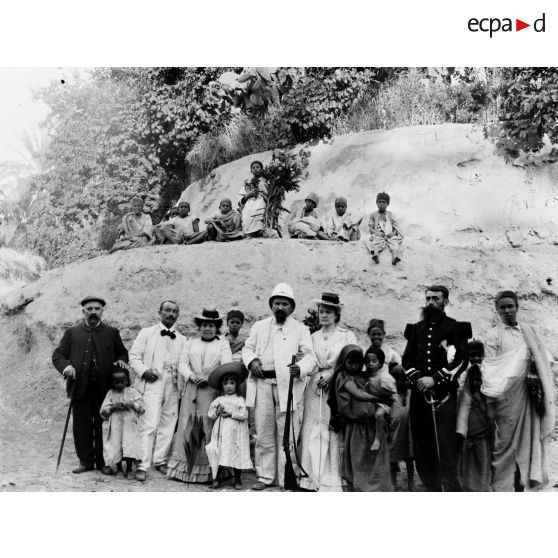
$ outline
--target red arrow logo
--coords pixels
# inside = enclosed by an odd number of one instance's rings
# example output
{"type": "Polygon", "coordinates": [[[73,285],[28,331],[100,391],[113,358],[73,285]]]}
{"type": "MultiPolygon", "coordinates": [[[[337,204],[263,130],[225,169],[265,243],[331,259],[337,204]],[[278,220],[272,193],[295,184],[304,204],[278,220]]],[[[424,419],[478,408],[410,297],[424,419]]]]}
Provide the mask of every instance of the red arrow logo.
{"type": "Polygon", "coordinates": [[[516,19],[516,31],[519,31],[524,29],[531,26],[530,25],[530,24],[523,22],[522,20],[516,19]]]}

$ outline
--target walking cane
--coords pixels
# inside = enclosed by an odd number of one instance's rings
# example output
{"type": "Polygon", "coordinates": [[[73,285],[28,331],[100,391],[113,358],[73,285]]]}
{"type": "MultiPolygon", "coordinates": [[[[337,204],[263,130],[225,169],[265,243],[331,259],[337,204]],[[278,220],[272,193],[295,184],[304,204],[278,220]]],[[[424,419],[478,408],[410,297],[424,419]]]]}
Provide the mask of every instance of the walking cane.
{"type": "Polygon", "coordinates": [[[70,401],[68,407],[67,415],[66,417],[64,429],[57,461],[56,469],[55,474],[57,474],[61,460],[63,450],[66,436],[70,417],[73,403],[73,397],[76,383],[75,378],[70,392],[70,401]]]}
{"type": "Polygon", "coordinates": [[[433,423],[435,444],[437,463],[437,473],[440,478],[441,487],[444,492],[444,486],[441,480],[440,469],[440,452],[437,428],[436,412],[435,407],[436,401],[433,395],[430,391],[429,393],[430,399],[428,399],[424,396],[427,403],[430,405],[431,409],[433,423]]]}
{"type": "MultiPolygon", "coordinates": [[[[319,452],[319,457],[318,478],[318,487],[322,486],[321,485],[322,471],[322,437],[321,433],[322,421],[322,411],[323,393],[323,389],[320,389],[319,400],[320,409],[319,410],[319,429],[320,427],[319,433],[320,437],[319,452]]],[[[322,376],[319,377],[322,379],[322,376]]]]}

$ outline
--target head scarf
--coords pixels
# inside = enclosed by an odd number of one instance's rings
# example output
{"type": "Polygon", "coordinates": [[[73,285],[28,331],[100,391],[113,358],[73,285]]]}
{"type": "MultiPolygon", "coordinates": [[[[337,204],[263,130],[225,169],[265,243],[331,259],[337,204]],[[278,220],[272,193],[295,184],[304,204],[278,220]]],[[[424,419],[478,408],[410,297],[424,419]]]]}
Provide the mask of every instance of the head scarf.
{"type": "Polygon", "coordinates": [[[341,196],[335,199],[334,205],[338,203],[336,202],[342,202],[346,205],[348,205],[347,200],[345,197],[341,197],[341,196]]]}
{"type": "Polygon", "coordinates": [[[357,345],[351,344],[343,347],[340,352],[335,364],[334,373],[330,384],[327,402],[331,410],[330,425],[335,432],[338,432],[343,426],[341,414],[339,415],[336,394],[336,389],[337,377],[345,368],[346,361],[349,355],[357,355],[363,365],[364,362],[363,351],[361,347],[357,345]]]}

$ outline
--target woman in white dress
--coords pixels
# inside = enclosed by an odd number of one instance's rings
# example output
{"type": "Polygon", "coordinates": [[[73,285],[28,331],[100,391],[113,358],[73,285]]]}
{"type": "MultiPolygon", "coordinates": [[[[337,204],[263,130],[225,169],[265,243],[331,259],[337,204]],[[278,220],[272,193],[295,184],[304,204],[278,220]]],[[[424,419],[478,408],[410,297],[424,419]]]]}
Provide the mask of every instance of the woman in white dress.
{"type": "Polygon", "coordinates": [[[203,310],[202,315],[195,316],[194,320],[200,331],[200,337],[188,340],[185,344],[179,362],[179,388],[183,392],[177,430],[174,440],[172,455],[169,461],[167,475],[184,482],[204,483],[212,480],[211,469],[204,446],[210,441],[213,420],[207,415],[211,404],[219,392],[208,384],[208,376],[218,365],[233,361],[229,341],[223,336],[219,337],[222,321],[217,310],[203,310]]]}
{"type": "Polygon", "coordinates": [[[304,411],[301,432],[301,464],[309,477],[301,479],[300,488],[318,491],[342,491],[342,483],[340,474],[342,445],[338,434],[329,428],[330,409],[327,403],[327,396],[334,370],[334,366],[341,349],[348,344],[356,344],[355,334],[339,325],[342,305],[336,293],[323,293],[322,298],[313,301],[318,307],[318,312],[321,329],[312,334],[313,345],[317,360],[317,364],[305,388],[304,401],[304,411]]]}

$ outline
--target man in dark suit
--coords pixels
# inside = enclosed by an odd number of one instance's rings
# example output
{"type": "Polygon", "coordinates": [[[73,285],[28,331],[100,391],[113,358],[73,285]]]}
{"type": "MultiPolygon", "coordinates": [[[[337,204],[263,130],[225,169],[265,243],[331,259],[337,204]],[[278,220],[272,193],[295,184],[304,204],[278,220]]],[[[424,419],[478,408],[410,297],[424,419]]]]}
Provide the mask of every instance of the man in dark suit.
{"type": "Polygon", "coordinates": [[[125,367],[128,360],[128,353],[122,341],[118,329],[101,322],[106,301],[99,297],[89,296],[80,301],[84,318],[80,323],[67,329],[52,356],[52,361],[55,367],[66,379],[68,396],[72,397],[73,433],[76,452],[79,459],[79,466],[72,472],[81,473],[91,470],[95,467],[100,470],[104,470],[100,408],[108,390],[111,386],[110,369],[113,364],[125,367]]]}
{"type": "Polygon", "coordinates": [[[426,292],[426,304],[423,310],[423,319],[417,323],[408,325],[405,332],[407,343],[402,361],[411,385],[410,417],[414,454],[418,473],[427,491],[458,491],[457,471],[456,406],[457,378],[467,365],[467,341],[472,336],[470,324],[466,322],[459,323],[445,314],[445,307],[449,301],[449,293],[447,287],[435,285],[428,288],[426,292]],[[449,346],[455,347],[455,354],[452,360],[448,363],[447,350],[449,346]]]}

